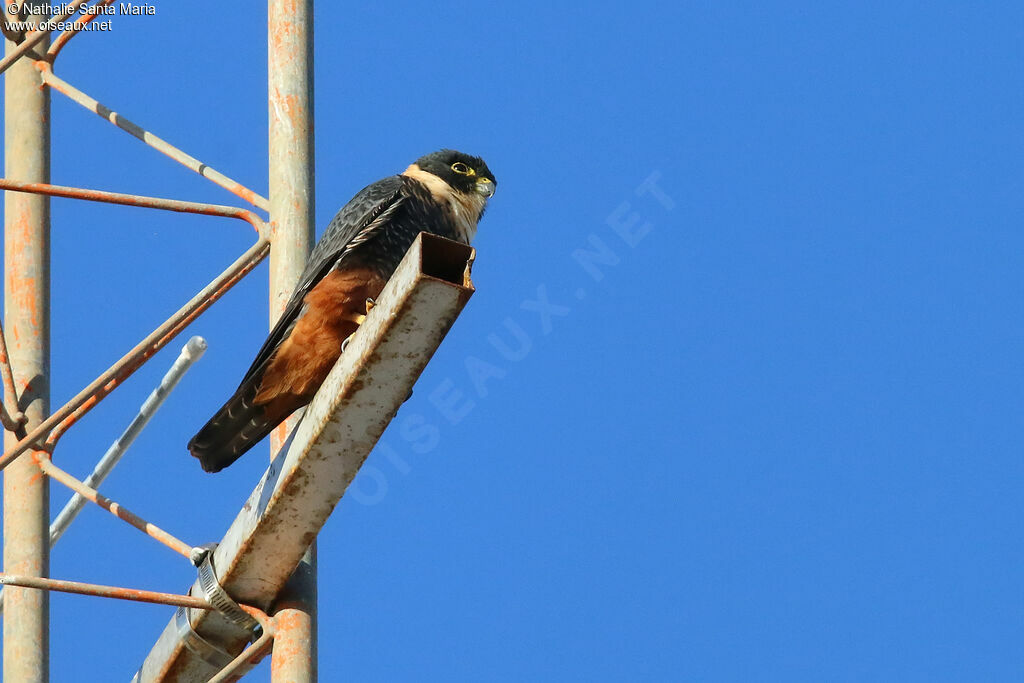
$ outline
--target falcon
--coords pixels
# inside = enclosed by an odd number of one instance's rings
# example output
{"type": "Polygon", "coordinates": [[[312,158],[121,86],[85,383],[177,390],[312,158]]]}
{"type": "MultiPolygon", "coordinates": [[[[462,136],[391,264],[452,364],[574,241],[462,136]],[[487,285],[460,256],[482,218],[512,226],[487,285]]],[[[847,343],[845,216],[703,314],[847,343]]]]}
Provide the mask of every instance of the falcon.
{"type": "Polygon", "coordinates": [[[418,234],[423,231],[469,244],[497,183],[483,159],[447,149],[423,156],[398,175],[387,177],[364,188],[335,215],[312,253],[287,306],[232,396],[190,441],[187,448],[207,472],[216,472],[230,465],[299,408],[308,404],[342,353],[344,342],[353,334],[418,234]]]}

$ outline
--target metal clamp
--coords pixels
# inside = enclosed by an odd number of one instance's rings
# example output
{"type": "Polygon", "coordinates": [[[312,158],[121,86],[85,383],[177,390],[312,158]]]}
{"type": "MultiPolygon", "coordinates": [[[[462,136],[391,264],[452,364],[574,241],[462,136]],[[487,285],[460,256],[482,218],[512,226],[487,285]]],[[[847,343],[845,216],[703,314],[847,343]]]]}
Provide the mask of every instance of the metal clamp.
{"type": "Polygon", "coordinates": [[[198,566],[198,575],[199,583],[207,599],[218,611],[232,623],[246,631],[253,633],[254,637],[258,637],[262,629],[258,621],[243,610],[239,606],[227,593],[220,584],[217,578],[213,563],[214,552],[209,551],[198,566]]]}
{"type": "Polygon", "coordinates": [[[229,664],[235,658],[223,650],[204,639],[192,628],[188,614],[188,608],[180,607],[176,610],[175,619],[176,629],[183,645],[200,659],[214,668],[220,670],[229,664]]]}
{"type": "MultiPolygon", "coordinates": [[[[213,563],[213,557],[216,544],[193,548],[192,558],[197,567],[199,585],[205,597],[226,620],[252,634],[254,640],[262,633],[262,628],[258,621],[242,610],[239,606],[227,593],[219,583],[213,563]]],[[[229,665],[235,657],[202,637],[192,627],[189,608],[181,607],[176,611],[175,620],[176,630],[185,647],[210,666],[219,670],[229,665]]]]}

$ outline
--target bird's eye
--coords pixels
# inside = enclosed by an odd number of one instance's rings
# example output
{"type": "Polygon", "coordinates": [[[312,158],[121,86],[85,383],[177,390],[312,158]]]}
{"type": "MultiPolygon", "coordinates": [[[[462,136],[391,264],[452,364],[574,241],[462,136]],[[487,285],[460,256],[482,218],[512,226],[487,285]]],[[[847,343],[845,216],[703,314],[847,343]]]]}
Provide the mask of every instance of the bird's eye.
{"type": "Polygon", "coordinates": [[[456,173],[464,175],[468,175],[471,174],[471,169],[465,164],[461,162],[457,162],[451,165],[451,169],[456,173]]]}

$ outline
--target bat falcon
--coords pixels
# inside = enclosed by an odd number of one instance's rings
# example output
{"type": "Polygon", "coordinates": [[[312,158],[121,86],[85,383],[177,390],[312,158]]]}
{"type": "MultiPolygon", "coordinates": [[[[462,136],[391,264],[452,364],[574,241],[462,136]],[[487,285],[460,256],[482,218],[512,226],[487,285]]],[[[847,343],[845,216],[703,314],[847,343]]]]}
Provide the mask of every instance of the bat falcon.
{"type": "Polygon", "coordinates": [[[231,464],[300,407],[308,404],[342,353],[343,342],[353,333],[419,233],[424,231],[469,244],[497,182],[483,159],[447,149],[423,156],[399,174],[374,182],[355,195],[334,217],[314,249],[288,303],[233,395],[189,442],[187,447],[207,472],[217,472],[231,464]]]}

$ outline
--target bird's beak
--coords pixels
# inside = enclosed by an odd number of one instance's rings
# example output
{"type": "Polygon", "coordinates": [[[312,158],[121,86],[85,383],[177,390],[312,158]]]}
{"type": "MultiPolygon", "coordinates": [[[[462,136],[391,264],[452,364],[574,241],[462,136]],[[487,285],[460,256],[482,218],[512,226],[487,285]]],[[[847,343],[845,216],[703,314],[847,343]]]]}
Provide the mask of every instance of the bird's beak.
{"type": "Polygon", "coordinates": [[[495,193],[495,185],[489,178],[481,177],[476,180],[475,189],[476,192],[489,198],[495,193]]]}

